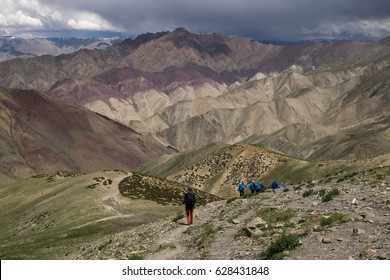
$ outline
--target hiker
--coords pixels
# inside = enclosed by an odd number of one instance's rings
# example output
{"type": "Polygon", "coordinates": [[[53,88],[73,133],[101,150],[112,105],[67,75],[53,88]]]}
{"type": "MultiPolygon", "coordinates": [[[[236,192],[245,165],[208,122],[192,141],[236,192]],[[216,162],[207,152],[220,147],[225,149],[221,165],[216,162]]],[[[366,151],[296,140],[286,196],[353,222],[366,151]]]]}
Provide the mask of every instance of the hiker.
{"type": "Polygon", "coordinates": [[[281,182],[278,186],[278,188],[282,188],[283,186],[283,182],[281,182]]]}
{"type": "Polygon", "coordinates": [[[276,181],[273,181],[271,186],[274,193],[275,189],[279,188],[278,187],[278,185],[276,181]]]}
{"type": "Polygon", "coordinates": [[[246,187],[243,182],[242,180],[238,185],[238,190],[240,194],[241,197],[242,195],[243,197],[244,193],[246,187]]]}
{"type": "Polygon", "coordinates": [[[249,187],[252,194],[256,193],[255,192],[255,185],[254,181],[252,181],[249,183],[249,187]]]}
{"type": "Polygon", "coordinates": [[[183,203],[185,205],[187,220],[187,224],[189,225],[193,223],[193,211],[196,201],[195,195],[193,191],[192,187],[188,187],[187,192],[184,196],[183,203]]]}
{"type": "Polygon", "coordinates": [[[260,183],[256,183],[255,188],[255,192],[258,193],[261,191],[263,191],[263,185],[260,183]]]}

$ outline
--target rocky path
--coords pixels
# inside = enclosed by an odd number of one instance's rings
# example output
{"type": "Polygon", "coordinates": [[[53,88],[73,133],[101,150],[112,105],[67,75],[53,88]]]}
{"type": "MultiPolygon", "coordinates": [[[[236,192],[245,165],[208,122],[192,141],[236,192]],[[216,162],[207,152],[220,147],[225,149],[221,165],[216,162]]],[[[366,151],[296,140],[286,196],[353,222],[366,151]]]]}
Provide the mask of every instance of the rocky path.
{"type": "MultiPolygon", "coordinates": [[[[77,252],[76,258],[101,259],[107,258],[126,259],[138,258],[147,259],[256,259],[268,258],[289,259],[390,259],[390,185],[386,179],[376,184],[356,182],[305,183],[301,185],[288,186],[275,192],[268,191],[256,195],[217,201],[195,209],[196,219],[191,226],[186,225],[185,218],[176,221],[171,217],[110,236],[96,244],[91,245],[89,254],[77,252]],[[336,188],[338,193],[328,201],[322,199],[336,188]],[[281,246],[283,242],[295,245],[287,248],[281,246]],[[274,244],[280,247],[272,252],[274,244]],[[95,251],[99,251],[99,255],[94,257],[95,251]],[[97,250],[106,244],[105,249],[97,250]]],[[[115,197],[115,191],[106,196],[105,200],[115,197]]]]}
{"type": "MultiPolygon", "coordinates": [[[[302,196],[307,189],[300,189],[296,186],[296,191],[291,186],[289,191],[267,192],[254,197],[240,198],[229,204],[225,201],[217,202],[198,209],[198,217],[196,223],[189,227],[184,224],[184,220],[171,230],[166,231],[156,243],[162,248],[158,253],[150,254],[148,259],[254,259],[261,258],[261,254],[274,242],[284,234],[297,234],[299,238],[299,246],[293,250],[283,252],[285,259],[390,259],[390,185],[384,184],[368,188],[363,185],[340,184],[338,187],[340,194],[328,202],[323,202],[318,194],[306,197],[302,196]],[[202,240],[205,230],[209,231],[209,238],[205,244],[202,240]]],[[[334,184],[325,184],[313,187],[313,192],[328,191],[334,188],[334,184]]]]}
{"type": "Polygon", "coordinates": [[[194,254],[199,255],[198,248],[197,250],[196,242],[191,234],[189,233],[191,228],[199,226],[205,224],[212,224],[212,214],[221,204],[221,202],[215,202],[206,207],[199,207],[194,210],[194,223],[190,226],[186,224],[186,217],[180,220],[176,226],[172,229],[160,235],[158,239],[156,240],[157,252],[154,253],[148,256],[148,259],[192,259],[194,254]],[[163,250],[159,250],[160,247],[163,250]]]}
{"type": "Polygon", "coordinates": [[[222,228],[215,237],[215,239],[210,248],[210,252],[209,259],[224,259],[237,258],[241,257],[250,256],[252,250],[244,251],[242,250],[244,246],[242,240],[234,238],[238,235],[240,235],[243,230],[243,226],[252,218],[254,214],[254,210],[250,210],[252,211],[245,212],[232,221],[232,223],[222,222],[222,228]],[[226,244],[230,244],[228,248],[226,248],[226,244]]]}

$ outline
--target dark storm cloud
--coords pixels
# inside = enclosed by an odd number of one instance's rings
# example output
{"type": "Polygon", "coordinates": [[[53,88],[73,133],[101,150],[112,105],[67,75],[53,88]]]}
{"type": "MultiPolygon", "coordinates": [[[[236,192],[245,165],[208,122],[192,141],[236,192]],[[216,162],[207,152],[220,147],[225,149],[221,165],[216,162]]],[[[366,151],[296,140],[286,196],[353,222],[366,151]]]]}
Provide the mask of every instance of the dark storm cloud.
{"type": "Polygon", "coordinates": [[[335,38],[373,38],[382,37],[390,34],[390,1],[378,0],[321,0],[285,0],[259,1],[251,0],[229,1],[200,0],[194,1],[180,0],[111,0],[107,1],[85,0],[39,0],[35,0],[43,5],[63,15],[63,23],[69,27],[84,27],[94,28],[94,17],[96,29],[116,29],[133,34],[169,30],[182,26],[194,32],[218,32],[255,38],[287,40],[314,38],[318,37],[335,38]],[[81,12],[89,17],[83,21],[81,12]]]}

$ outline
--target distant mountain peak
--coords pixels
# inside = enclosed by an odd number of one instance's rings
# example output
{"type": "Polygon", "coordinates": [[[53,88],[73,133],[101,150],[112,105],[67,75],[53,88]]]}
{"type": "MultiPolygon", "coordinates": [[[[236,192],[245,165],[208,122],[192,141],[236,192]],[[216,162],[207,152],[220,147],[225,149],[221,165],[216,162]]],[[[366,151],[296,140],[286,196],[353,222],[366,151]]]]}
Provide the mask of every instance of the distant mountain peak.
{"type": "Polygon", "coordinates": [[[186,28],[182,27],[179,27],[175,29],[172,33],[186,33],[190,34],[192,32],[189,32],[186,28]]]}
{"type": "Polygon", "coordinates": [[[166,32],[148,33],[150,32],[139,35],[134,39],[126,39],[118,44],[120,46],[128,46],[132,48],[137,48],[142,45],[149,42],[150,41],[155,40],[168,34],[170,32],[164,31],[166,32]]]}

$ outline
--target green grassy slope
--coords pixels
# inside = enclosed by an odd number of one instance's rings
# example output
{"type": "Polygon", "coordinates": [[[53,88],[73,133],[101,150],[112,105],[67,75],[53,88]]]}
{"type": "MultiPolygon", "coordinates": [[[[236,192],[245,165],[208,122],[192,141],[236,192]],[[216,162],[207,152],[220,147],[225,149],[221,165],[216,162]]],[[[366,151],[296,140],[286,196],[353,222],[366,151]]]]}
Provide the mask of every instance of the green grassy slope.
{"type": "MultiPolygon", "coordinates": [[[[0,259],[63,259],[72,252],[81,248],[87,244],[110,234],[130,229],[176,213],[182,209],[181,198],[186,190],[186,186],[165,181],[163,187],[159,181],[154,181],[138,174],[119,171],[106,171],[85,175],[60,172],[50,175],[44,175],[17,182],[0,188],[0,259]],[[127,197],[121,195],[118,186],[125,184],[129,191],[140,186],[136,181],[149,181],[148,188],[142,193],[138,191],[138,195],[127,197]],[[162,188],[175,189],[176,198],[172,200],[169,191],[156,191],[162,188]],[[132,178],[136,178],[132,183],[126,184],[132,178]],[[161,201],[170,201],[170,203],[161,203],[161,201]]],[[[200,201],[212,201],[218,198],[207,194],[198,193],[200,201]]]]}

